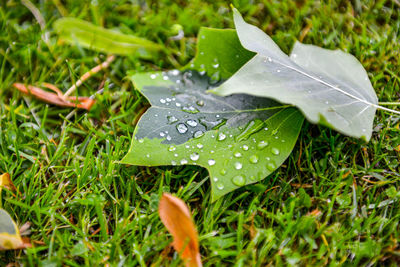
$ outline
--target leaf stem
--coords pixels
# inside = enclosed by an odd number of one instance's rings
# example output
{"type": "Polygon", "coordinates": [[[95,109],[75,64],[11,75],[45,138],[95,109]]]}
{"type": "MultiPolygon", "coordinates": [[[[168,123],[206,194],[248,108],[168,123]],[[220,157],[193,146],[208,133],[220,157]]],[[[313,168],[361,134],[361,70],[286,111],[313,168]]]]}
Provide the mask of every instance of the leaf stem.
{"type": "Polygon", "coordinates": [[[384,106],[390,106],[388,105],[396,106],[400,106],[400,102],[379,102],[379,105],[384,106]]]}
{"type": "Polygon", "coordinates": [[[378,105],[374,106],[378,109],[386,111],[392,113],[400,115],[400,111],[398,111],[391,109],[378,105]]]}

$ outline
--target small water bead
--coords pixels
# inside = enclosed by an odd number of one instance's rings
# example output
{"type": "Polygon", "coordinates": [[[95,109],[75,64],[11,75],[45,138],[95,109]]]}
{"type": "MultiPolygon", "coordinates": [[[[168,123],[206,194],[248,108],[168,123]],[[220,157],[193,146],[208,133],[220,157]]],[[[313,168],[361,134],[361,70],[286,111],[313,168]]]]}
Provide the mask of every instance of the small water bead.
{"type": "Polygon", "coordinates": [[[242,163],[238,162],[235,162],[234,166],[236,170],[238,170],[242,169],[242,163]]]}
{"type": "Polygon", "coordinates": [[[235,152],[234,155],[237,159],[238,158],[242,157],[242,154],[239,152],[235,152]]]}
{"type": "Polygon", "coordinates": [[[186,125],[182,123],[178,124],[176,128],[177,128],[178,132],[182,134],[186,133],[188,129],[186,125]]]}
{"type": "Polygon", "coordinates": [[[204,55],[204,52],[202,51],[201,50],[200,55],[204,55]]]}
{"type": "Polygon", "coordinates": [[[178,157],[178,154],[176,153],[175,152],[174,157],[178,157]]]}
{"type": "Polygon", "coordinates": [[[170,72],[171,75],[176,76],[180,74],[180,71],[176,69],[172,70],[170,72]]]}
{"type": "Polygon", "coordinates": [[[166,102],[166,100],[164,99],[160,99],[160,103],[165,104],[166,102]]]}
{"type": "Polygon", "coordinates": [[[170,98],[166,98],[167,103],[168,102],[171,102],[171,99],[170,98]]]}
{"type": "Polygon", "coordinates": [[[219,118],[221,116],[218,114],[214,117],[219,118]]]}
{"type": "Polygon", "coordinates": [[[215,176],[213,179],[214,182],[217,182],[218,180],[217,176],[216,178],[215,176]]]}
{"type": "Polygon", "coordinates": [[[169,135],[167,135],[166,138],[167,141],[171,141],[172,139],[173,138],[169,135]]]}
{"type": "Polygon", "coordinates": [[[268,61],[271,62],[272,62],[272,60],[269,56],[268,58],[268,61]]]}
{"type": "Polygon", "coordinates": [[[204,135],[204,133],[203,132],[199,130],[200,131],[196,131],[193,136],[194,138],[198,138],[204,135]]]}
{"type": "Polygon", "coordinates": [[[253,175],[248,178],[252,181],[256,180],[256,176],[253,175]]]}
{"type": "Polygon", "coordinates": [[[144,141],[144,139],[139,139],[138,141],[139,143],[143,143],[144,141]]]}
{"type": "Polygon", "coordinates": [[[366,129],[364,128],[363,127],[362,132],[366,132],[366,129]]]}
{"type": "Polygon", "coordinates": [[[280,73],[282,71],[278,69],[277,72],[280,73]]]}
{"type": "Polygon", "coordinates": [[[165,133],[164,132],[160,132],[159,136],[160,135],[162,137],[166,136],[165,135],[165,133]]]}
{"type": "Polygon", "coordinates": [[[185,159],[183,159],[179,162],[182,164],[186,164],[189,162],[185,159]]]}
{"type": "Polygon", "coordinates": [[[163,75],[163,80],[169,80],[169,77],[165,75],[164,77],[163,75]]]}
{"type": "Polygon", "coordinates": [[[196,147],[200,149],[203,148],[203,144],[199,143],[195,146],[198,146],[196,147]]]}
{"type": "Polygon", "coordinates": [[[257,148],[261,150],[262,149],[263,149],[269,145],[270,144],[266,141],[261,141],[257,144],[257,148]]]}
{"type": "Polygon", "coordinates": [[[329,104],[329,101],[325,101],[325,104],[329,104]]]}
{"type": "Polygon", "coordinates": [[[269,131],[268,130],[267,126],[266,128],[264,128],[265,131],[269,131]]]}
{"type": "Polygon", "coordinates": [[[250,148],[246,145],[243,145],[242,149],[245,151],[246,151],[250,148]]]}
{"type": "Polygon", "coordinates": [[[155,74],[151,74],[150,77],[152,79],[154,79],[158,76],[155,74]]]}
{"type": "Polygon", "coordinates": [[[279,155],[280,153],[279,149],[275,148],[271,148],[271,153],[275,155],[279,155]]]}
{"type": "Polygon", "coordinates": [[[251,155],[249,159],[250,163],[256,164],[257,163],[259,159],[257,155],[251,155]]]}
{"type": "Polygon", "coordinates": [[[279,136],[275,136],[275,139],[279,139],[279,136]]]}
{"type": "Polygon", "coordinates": [[[190,155],[190,159],[194,161],[197,161],[199,158],[199,154],[198,153],[194,153],[190,155]]]}
{"type": "Polygon", "coordinates": [[[276,167],[274,163],[271,162],[267,164],[267,169],[271,171],[275,170],[276,167]]]}
{"type": "Polygon", "coordinates": [[[281,142],[284,143],[285,141],[286,140],[282,139],[281,142]]]}
{"type": "Polygon", "coordinates": [[[202,100],[198,100],[196,103],[197,105],[202,107],[203,105],[204,107],[204,101],[202,100]]]}
{"type": "Polygon", "coordinates": [[[195,114],[199,112],[200,111],[192,106],[184,106],[183,108],[182,106],[182,111],[193,114],[195,114]]]}
{"type": "Polygon", "coordinates": [[[232,178],[232,183],[237,186],[241,186],[245,185],[245,178],[241,175],[239,175],[232,178]]]}
{"type": "Polygon", "coordinates": [[[220,182],[216,184],[217,189],[221,190],[225,188],[224,187],[223,183],[220,182]]]}
{"type": "Polygon", "coordinates": [[[219,66],[219,64],[217,63],[212,65],[213,67],[213,68],[217,69],[219,66]]]}
{"type": "Polygon", "coordinates": [[[220,172],[221,175],[226,175],[227,171],[225,169],[221,169],[220,172]]]}
{"type": "Polygon", "coordinates": [[[150,158],[150,154],[146,154],[146,157],[149,158],[150,158]]]}
{"type": "Polygon", "coordinates": [[[215,163],[215,160],[211,159],[209,160],[208,161],[208,165],[211,166],[215,165],[216,161],[215,163]]]}
{"type": "Polygon", "coordinates": [[[177,102],[174,104],[178,107],[181,107],[181,103],[177,102]]]}
{"type": "Polygon", "coordinates": [[[171,165],[175,165],[174,166],[177,164],[176,161],[171,161],[171,165]]]}
{"type": "Polygon", "coordinates": [[[169,149],[167,150],[171,152],[176,150],[176,147],[175,146],[171,146],[168,148],[169,149]]]}
{"type": "Polygon", "coordinates": [[[174,116],[167,116],[168,122],[170,124],[172,124],[178,121],[178,119],[174,116]]]}
{"type": "Polygon", "coordinates": [[[220,141],[222,141],[226,139],[226,135],[223,133],[219,133],[218,136],[217,140],[218,139],[220,141]]]}
{"type": "Polygon", "coordinates": [[[215,152],[216,151],[212,150],[211,149],[210,154],[214,154],[215,152]]]}
{"type": "Polygon", "coordinates": [[[189,145],[185,145],[185,148],[189,149],[191,147],[189,145]]]}
{"type": "Polygon", "coordinates": [[[269,161],[270,159],[270,157],[266,157],[266,160],[269,161]]]}
{"type": "Polygon", "coordinates": [[[190,120],[192,119],[186,121],[186,122],[189,126],[194,127],[195,127],[199,124],[194,120],[190,120]]]}

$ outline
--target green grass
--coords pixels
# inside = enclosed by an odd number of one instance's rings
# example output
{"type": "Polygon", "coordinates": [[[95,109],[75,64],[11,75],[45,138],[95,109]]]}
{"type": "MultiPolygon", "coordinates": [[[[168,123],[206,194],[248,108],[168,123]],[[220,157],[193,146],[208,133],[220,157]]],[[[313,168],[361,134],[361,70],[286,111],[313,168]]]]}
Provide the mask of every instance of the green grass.
{"type": "MultiPolygon", "coordinates": [[[[378,110],[373,137],[369,143],[347,137],[323,127],[305,124],[291,157],[277,171],[260,183],[236,190],[214,203],[210,201],[210,186],[206,170],[193,166],[145,168],[116,164],[127,152],[137,119],[149,105],[125,78],[128,69],[135,72],[176,68],[186,65],[195,54],[196,34],[201,26],[222,28],[233,27],[228,1],[91,1],[52,1],[34,2],[46,20],[51,39],[47,45],[41,38],[42,33],[33,15],[18,1],[0,0],[0,173],[9,172],[17,189],[15,193],[3,189],[0,206],[8,211],[18,224],[31,223],[29,236],[35,245],[31,249],[0,252],[0,266],[15,262],[26,266],[179,266],[182,262],[169,245],[172,239],[160,221],[157,211],[158,200],[162,192],[173,192],[190,206],[199,231],[202,257],[205,266],[326,265],[364,266],[381,265],[395,266],[400,263],[400,217],[399,118],[378,110]],[[77,17],[108,27],[147,38],[166,47],[169,52],[152,61],[145,61],[132,57],[118,57],[107,71],[97,74],[78,89],[80,95],[93,95],[104,82],[104,92],[96,96],[97,104],[90,112],[78,111],[67,117],[72,110],[52,106],[24,96],[11,87],[13,82],[40,83],[46,81],[66,90],[84,73],[97,64],[96,58],[105,59],[105,55],[81,48],[59,43],[52,29],[52,23],[63,15],[77,17]],[[186,37],[180,41],[169,41],[172,24],[182,24],[186,37]]],[[[380,101],[399,102],[400,87],[400,7],[398,1],[299,1],[298,5],[290,1],[250,1],[238,0],[232,2],[244,15],[247,21],[258,26],[271,35],[284,51],[288,52],[296,39],[330,49],[339,48],[356,56],[367,70],[380,101]]]]}

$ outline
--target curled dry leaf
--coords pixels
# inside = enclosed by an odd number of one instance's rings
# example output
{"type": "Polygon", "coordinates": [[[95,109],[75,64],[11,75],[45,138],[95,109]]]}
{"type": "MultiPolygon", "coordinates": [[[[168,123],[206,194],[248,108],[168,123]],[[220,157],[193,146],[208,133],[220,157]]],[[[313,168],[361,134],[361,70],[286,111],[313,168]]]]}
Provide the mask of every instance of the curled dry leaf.
{"type": "Polygon", "coordinates": [[[17,249],[21,249],[31,247],[31,245],[28,238],[21,238],[19,230],[17,226],[8,213],[4,210],[0,208],[0,250],[17,249]]]}
{"type": "Polygon", "coordinates": [[[189,209],[183,201],[169,194],[164,193],[160,201],[159,208],[159,213],[163,223],[174,238],[173,245],[176,251],[180,253],[182,259],[186,262],[186,266],[191,267],[197,267],[202,266],[199,250],[197,231],[193,222],[189,209]]]}
{"type": "Polygon", "coordinates": [[[90,110],[95,102],[95,100],[88,97],[76,97],[70,96],[64,97],[59,89],[53,85],[49,84],[43,84],[48,88],[56,92],[57,93],[52,93],[31,85],[25,85],[21,83],[14,83],[13,86],[20,91],[26,94],[35,96],[37,98],[45,102],[56,105],[64,107],[72,107],[90,110]]]}
{"type": "Polygon", "coordinates": [[[5,174],[0,175],[0,194],[1,192],[3,187],[5,187],[9,189],[10,190],[15,190],[15,187],[11,180],[10,175],[7,173],[3,173],[5,174]]]}

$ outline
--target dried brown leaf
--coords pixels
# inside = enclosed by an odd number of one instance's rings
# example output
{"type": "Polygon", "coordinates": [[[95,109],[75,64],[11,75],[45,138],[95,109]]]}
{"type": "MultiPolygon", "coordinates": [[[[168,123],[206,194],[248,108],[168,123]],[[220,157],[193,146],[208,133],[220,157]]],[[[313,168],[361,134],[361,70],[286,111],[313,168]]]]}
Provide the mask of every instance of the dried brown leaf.
{"type": "Polygon", "coordinates": [[[180,253],[181,257],[185,262],[187,267],[197,267],[202,266],[200,253],[199,252],[198,238],[197,231],[188,208],[184,202],[178,198],[166,193],[164,193],[160,201],[159,208],[159,213],[163,223],[172,235],[174,240],[173,243],[173,248],[180,253]]]}

